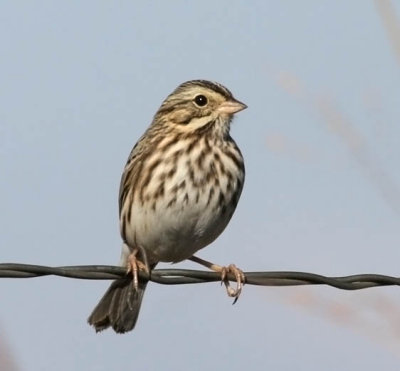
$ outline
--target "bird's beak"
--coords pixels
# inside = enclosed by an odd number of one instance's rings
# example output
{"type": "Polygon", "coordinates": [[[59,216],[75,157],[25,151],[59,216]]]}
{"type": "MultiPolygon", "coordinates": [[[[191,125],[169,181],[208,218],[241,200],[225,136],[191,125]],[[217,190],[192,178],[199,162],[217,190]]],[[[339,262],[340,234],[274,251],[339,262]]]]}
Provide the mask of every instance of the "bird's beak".
{"type": "Polygon", "coordinates": [[[233,114],[243,110],[247,108],[247,104],[246,106],[245,104],[235,100],[230,100],[232,101],[227,101],[223,103],[218,107],[217,111],[220,113],[229,114],[233,114]]]}

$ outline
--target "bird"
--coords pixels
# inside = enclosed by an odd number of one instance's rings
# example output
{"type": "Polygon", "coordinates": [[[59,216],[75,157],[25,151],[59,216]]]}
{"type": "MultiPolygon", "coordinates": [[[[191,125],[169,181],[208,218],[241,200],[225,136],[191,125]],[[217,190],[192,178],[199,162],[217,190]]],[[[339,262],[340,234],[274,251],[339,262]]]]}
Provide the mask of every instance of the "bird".
{"type": "Polygon", "coordinates": [[[244,161],[240,150],[230,134],[231,123],[235,114],[247,108],[245,104],[236,99],[228,89],[219,83],[206,80],[191,80],[181,84],[165,99],[156,113],[150,125],[131,151],[122,175],[119,194],[120,231],[123,242],[120,265],[127,268],[127,275],[114,281],[88,318],[88,322],[98,332],[110,327],[117,333],[124,333],[132,330],[136,323],[147,282],[138,279],[138,272],[142,270],[148,273],[160,262],[176,263],[188,259],[221,273],[221,278],[225,285],[229,296],[238,298],[245,280],[243,272],[233,264],[226,267],[211,263],[193,255],[199,250],[210,244],[225,230],[236,208],[243,188],[245,177],[244,161]],[[226,276],[230,273],[236,277],[236,289],[230,286],[226,276]]]}

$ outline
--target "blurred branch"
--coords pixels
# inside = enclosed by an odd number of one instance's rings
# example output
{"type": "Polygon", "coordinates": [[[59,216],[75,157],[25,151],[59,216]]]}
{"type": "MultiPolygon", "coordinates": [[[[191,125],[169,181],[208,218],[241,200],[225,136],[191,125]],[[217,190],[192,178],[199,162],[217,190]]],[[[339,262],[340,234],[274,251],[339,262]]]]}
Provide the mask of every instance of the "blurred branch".
{"type": "MultiPolygon", "coordinates": [[[[329,277],[312,273],[285,271],[277,271],[273,272],[244,272],[246,279],[245,284],[265,286],[286,286],[309,285],[326,285],[340,289],[347,290],[356,290],[379,286],[385,286],[400,285],[400,278],[390,276],[375,274],[361,274],[339,277],[329,277]]],[[[9,263],[2,263],[0,266],[0,278],[28,278],[46,276],[52,275],[70,278],[98,280],[107,280],[120,278],[126,276],[126,271],[123,267],[98,265],[80,266],[71,266],[53,267],[23,264],[9,263]]],[[[171,285],[182,284],[190,284],[221,281],[220,273],[205,271],[178,269],[157,269],[152,271],[150,277],[144,272],[140,271],[140,278],[161,284],[171,285]]],[[[230,281],[236,281],[234,276],[228,275],[230,281]]]]}
{"type": "Polygon", "coordinates": [[[3,330],[1,329],[0,344],[0,370],[9,371],[18,371],[19,369],[16,362],[15,358],[12,353],[9,346],[7,340],[6,342],[6,337],[3,330]]]}
{"type": "Polygon", "coordinates": [[[400,64],[400,23],[396,15],[394,4],[389,0],[375,0],[375,5],[380,16],[389,40],[393,48],[397,58],[397,59],[400,64]]]}
{"type": "MultiPolygon", "coordinates": [[[[278,85],[290,94],[296,97],[309,105],[318,112],[329,129],[333,133],[338,137],[366,175],[386,202],[387,206],[391,208],[396,214],[400,215],[400,188],[395,178],[384,167],[376,154],[372,150],[363,134],[358,130],[356,125],[347,118],[335,105],[334,101],[328,97],[315,97],[307,91],[303,82],[295,75],[286,71],[278,73],[276,78],[278,85]]],[[[399,32],[399,52],[400,50],[400,30],[399,32]]],[[[386,0],[381,1],[386,2],[386,0]]]]}
{"type": "Polygon", "coordinates": [[[392,176],[381,164],[377,157],[373,152],[362,135],[350,121],[337,109],[332,101],[328,99],[321,99],[316,103],[320,113],[331,130],[340,138],[364,172],[372,182],[383,198],[391,209],[398,214],[400,214],[400,190],[398,185],[392,176]]]}

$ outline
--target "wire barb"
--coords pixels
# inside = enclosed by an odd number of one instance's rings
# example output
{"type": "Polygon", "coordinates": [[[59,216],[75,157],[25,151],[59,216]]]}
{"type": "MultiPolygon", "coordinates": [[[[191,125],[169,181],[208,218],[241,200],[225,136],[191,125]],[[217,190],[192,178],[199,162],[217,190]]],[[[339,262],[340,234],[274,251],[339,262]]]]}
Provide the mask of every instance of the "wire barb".
{"type": "MultiPolygon", "coordinates": [[[[347,290],[356,290],[380,286],[400,286],[400,278],[391,276],[376,274],[361,274],[338,277],[329,277],[317,274],[303,272],[287,271],[271,271],[269,272],[244,272],[246,284],[264,286],[287,286],[310,285],[327,285],[338,289],[347,290]]],[[[100,265],[68,266],[54,267],[13,263],[0,263],[0,278],[29,278],[47,276],[51,275],[79,279],[102,280],[110,280],[120,278],[126,276],[126,271],[123,267],[100,265]]],[[[212,282],[219,282],[221,278],[219,273],[206,271],[179,269],[154,269],[149,276],[146,272],[140,271],[139,274],[140,279],[166,285],[189,284],[212,282]]],[[[228,274],[227,278],[231,281],[236,282],[236,278],[232,274],[228,274]]]]}

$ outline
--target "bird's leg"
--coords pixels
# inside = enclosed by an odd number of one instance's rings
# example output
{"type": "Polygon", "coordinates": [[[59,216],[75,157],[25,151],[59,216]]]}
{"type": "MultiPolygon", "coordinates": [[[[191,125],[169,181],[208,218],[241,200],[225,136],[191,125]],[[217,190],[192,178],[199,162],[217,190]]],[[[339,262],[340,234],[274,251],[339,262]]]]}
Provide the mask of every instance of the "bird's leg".
{"type": "Polygon", "coordinates": [[[132,272],[133,278],[133,285],[136,291],[138,288],[138,271],[140,270],[144,270],[148,275],[149,273],[149,268],[147,262],[146,255],[144,259],[146,263],[144,263],[136,257],[140,249],[134,249],[128,257],[127,262],[127,273],[128,275],[131,271],[132,272]]]}
{"type": "Polygon", "coordinates": [[[202,259],[195,256],[192,256],[189,260],[200,264],[216,272],[221,273],[221,283],[223,282],[226,288],[228,296],[235,298],[234,303],[236,302],[240,295],[245,281],[245,276],[242,270],[238,268],[233,264],[226,266],[221,266],[207,261],[202,259]],[[230,286],[230,283],[228,278],[228,274],[234,274],[236,281],[236,287],[235,289],[230,286]]]}

